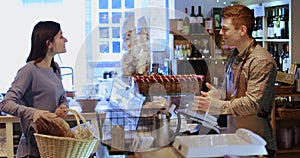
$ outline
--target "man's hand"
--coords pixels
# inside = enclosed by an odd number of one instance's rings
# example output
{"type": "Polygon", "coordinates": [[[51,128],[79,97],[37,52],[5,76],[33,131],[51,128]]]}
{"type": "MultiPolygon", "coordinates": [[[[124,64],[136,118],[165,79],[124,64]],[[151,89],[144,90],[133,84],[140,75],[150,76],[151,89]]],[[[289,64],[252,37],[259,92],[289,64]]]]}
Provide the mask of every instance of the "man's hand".
{"type": "Polygon", "coordinates": [[[214,87],[210,84],[208,83],[206,83],[206,87],[207,86],[209,90],[208,92],[204,92],[202,91],[200,92],[200,96],[194,96],[194,100],[192,104],[192,105],[198,107],[198,110],[207,111],[209,111],[213,109],[213,111],[217,110],[216,112],[220,110],[223,104],[223,102],[219,99],[221,99],[221,95],[219,91],[214,87]]]}

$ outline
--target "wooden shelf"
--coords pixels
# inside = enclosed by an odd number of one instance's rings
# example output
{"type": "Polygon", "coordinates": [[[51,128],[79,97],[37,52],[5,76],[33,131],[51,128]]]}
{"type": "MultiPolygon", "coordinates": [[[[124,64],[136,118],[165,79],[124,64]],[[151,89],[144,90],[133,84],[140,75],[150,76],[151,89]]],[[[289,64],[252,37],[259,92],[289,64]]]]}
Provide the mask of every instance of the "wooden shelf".
{"type": "Polygon", "coordinates": [[[300,97],[300,93],[289,93],[291,94],[285,93],[287,94],[275,94],[275,97],[281,97],[285,96],[296,97],[300,97]]]}
{"type": "Polygon", "coordinates": [[[293,147],[295,148],[285,149],[278,149],[277,153],[279,154],[286,153],[300,153],[300,147],[293,147]]]}
{"type": "Polygon", "coordinates": [[[276,118],[275,117],[276,121],[283,121],[296,120],[300,120],[300,118],[290,119],[284,119],[277,117],[276,118]]]}

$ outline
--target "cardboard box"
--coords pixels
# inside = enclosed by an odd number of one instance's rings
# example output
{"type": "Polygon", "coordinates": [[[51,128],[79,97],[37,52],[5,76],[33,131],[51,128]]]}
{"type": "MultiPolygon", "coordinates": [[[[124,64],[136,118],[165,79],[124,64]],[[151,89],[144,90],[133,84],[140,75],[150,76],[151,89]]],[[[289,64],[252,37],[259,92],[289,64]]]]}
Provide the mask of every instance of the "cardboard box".
{"type": "Polygon", "coordinates": [[[170,19],[170,33],[175,34],[182,34],[183,20],[181,19],[170,19]]]}
{"type": "Polygon", "coordinates": [[[279,71],[277,71],[276,81],[279,82],[290,84],[294,84],[295,78],[295,74],[286,73],[279,71]]]}

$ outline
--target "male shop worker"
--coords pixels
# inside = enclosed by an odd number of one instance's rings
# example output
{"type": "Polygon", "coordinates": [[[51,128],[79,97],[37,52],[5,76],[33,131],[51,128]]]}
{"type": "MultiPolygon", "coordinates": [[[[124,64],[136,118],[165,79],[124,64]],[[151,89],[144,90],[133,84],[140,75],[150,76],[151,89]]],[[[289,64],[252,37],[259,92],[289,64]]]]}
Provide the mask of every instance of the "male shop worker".
{"type": "Polygon", "coordinates": [[[236,5],[225,7],[222,12],[222,18],[220,34],[222,35],[226,45],[235,47],[228,55],[226,60],[225,69],[226,75],[222,87],[218,90],[209,83],[206,84],[209,89],[208,93],[201,91],[201,96],[195,96],[194,105],[198,106],[199,109],[203,109],[211,112],[216,111],[225,114],[229,114],[227,124],[228,132],[233,132],[239,128],[243,128],[248,129],[259,135],[265,139],[267,143],[266,148],[268,152],[268,157],[274,157],[276,149],[276,142],[270,122],[270,115],[273,107],[274,97],[274,87],[277,70],[276,64],[269,52],[256,43],[252,37],[252,33],[254,25],[254,16],[253,11],[243,5],[236,5]]]}

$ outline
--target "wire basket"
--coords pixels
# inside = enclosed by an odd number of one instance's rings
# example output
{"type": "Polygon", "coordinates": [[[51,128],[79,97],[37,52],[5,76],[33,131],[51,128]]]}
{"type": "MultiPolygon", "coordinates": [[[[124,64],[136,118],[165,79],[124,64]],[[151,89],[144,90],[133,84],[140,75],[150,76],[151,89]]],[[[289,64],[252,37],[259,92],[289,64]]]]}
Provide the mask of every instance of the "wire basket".
{"type": "MultiPolygon", "coordinates": [[[[96,148],[96,145],[98,141],[97,139],[83,139],[67,137],[63,137],[34,133],[40,154],[41,158],[88,158],[96,148]]],[[[76,120],[78,128],[82,129],[83,128],[80,124],[80,119],[84,124],[88,131],[89,129],[90,131],[89,126],[83,116],[75,111],[70,109],[71,112],[74,113],[76,120]]]]}
{"type": "Polygon", "coordinates": [[[172,125],[172,121],[178,121],[176,120],[171,120],[168,118],[159,118],[157,113],[160,109],[143,109],[140,114],[141,109],[131,109],[126,111],[119,109],[109,109],[105,111],[104,118],[97,117],[98,121],[101,122],[99,127],[101,138],[102,143],[108,147],[110,154],[115,154],[137,152],[142,152],[156,150],[159,148],[169,145],[174,139],[178,131],[176,123],[172,125]],[[139,115],[135,115],[135,113],[139,113],[139,115]],[[115,132],[118,131],[118,134],[115,132]]]}

